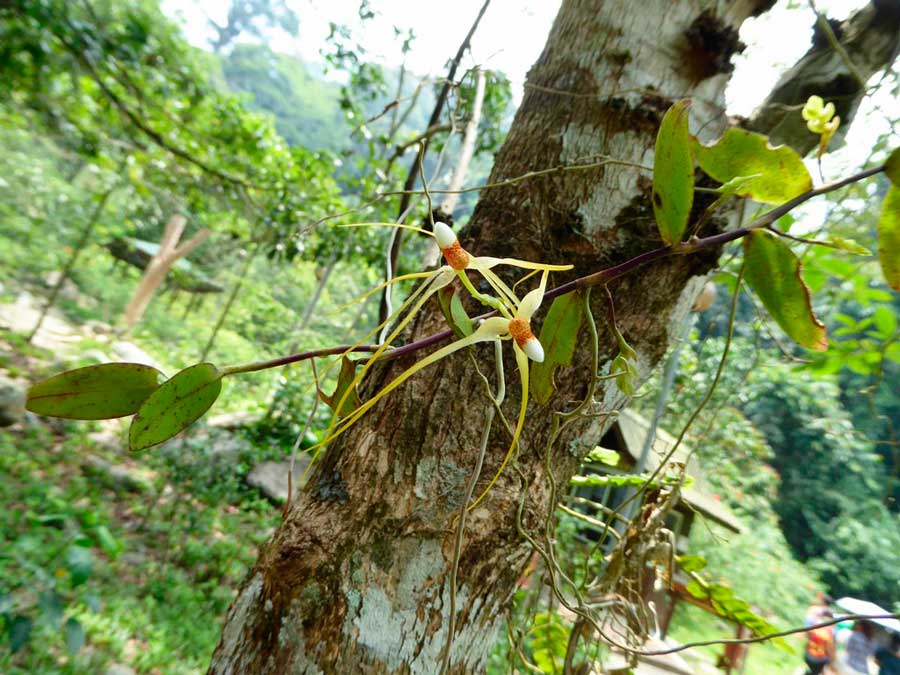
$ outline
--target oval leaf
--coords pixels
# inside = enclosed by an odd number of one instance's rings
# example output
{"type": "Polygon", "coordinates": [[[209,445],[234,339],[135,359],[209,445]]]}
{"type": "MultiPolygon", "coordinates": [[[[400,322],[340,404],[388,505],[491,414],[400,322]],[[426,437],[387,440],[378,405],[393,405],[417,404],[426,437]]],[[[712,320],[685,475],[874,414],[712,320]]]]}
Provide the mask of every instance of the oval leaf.
{"type": "Polygon", "coordinates": [[[883,274],[889,286],[895,290],[900,292],[900,188],[891,184],[885,197],[878,225],[879,260],[883,274]]]}
{"type": "Polygon", "coordinates": [[[693,201],[693,175],[694,171],[688,125],[688,113],[690,101],[684,100],[676,103],[667,111],[661,123],[655,146],[652,199],[655,218],[664,243],[672,245],[680,242],[687,226],[693,201]]]}
{"type": "Polygon", "coordinates": [[[694,151],[698,163],[705,173],[717,181],[727,184],[737,178],[744,178],[739,185],[730,184],[736,188],[734,194],[764,203],[781,204],[812,189],[812,180],[800,156],[788,146],[771,147],[766,136],[736,128],[729,128],[718,142],[708,146],[695,142],[694,151]]]}
{"type": "Polygon", "coordinates": [[[790,337],[799,344],[812,350],[823,351],[828,347],[825,326],[815,317],[811,305],[809,292],[801,276],[801,264],[788,245],[775,235],[763,230],[754,230],[744,237],[745,277],[772,317],[785,332],[790,337]]]}
{"type": "Polygon", "coordinates": [[[531,366],[531,382],[533,397],[540,404],[547,403],[556,388],[553,379],[556,369],[570,364],[574,355],[576,340],[583,319],[582,298],[580,292],[572,292],[555,299],[550,308],[541,328],[539,340],[545,351],[545,358],[543,362],[533,362],[531,366]]]}
{"type": "Polygon", "coordinates": [[[117,418],[135,413],[151,394],[158,388],[162,373],[156,369],[146,365],[134,363],[109,363],[76,369],[62,373],[34,385],[27,391],[26,408],[36,414],[72,419],[91,420],[117,418]]]}
{"type": "Polygon", "coordinates": [[[163,442],[171,438],[186,428],[204,414],[216,400],[221,390],[221,374],[216,367],[209,363],[201,363],[182,370],[158,388],[141,406],[132,422],[129,433],[129,445],[131,450],[141,450],[163,442]]]}

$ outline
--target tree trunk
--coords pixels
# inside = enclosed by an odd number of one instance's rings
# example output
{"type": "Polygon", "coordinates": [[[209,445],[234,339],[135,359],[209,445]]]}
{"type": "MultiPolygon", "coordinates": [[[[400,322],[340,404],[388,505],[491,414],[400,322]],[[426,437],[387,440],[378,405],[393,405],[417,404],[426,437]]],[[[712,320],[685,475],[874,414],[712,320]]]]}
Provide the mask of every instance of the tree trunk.
{"type": "Polygon", "coordinates": [[[188,255],[205,241],[210,235],[209,230],[204,229],[198,232],[189,240],[179,246],[178,243],[184,231],[187,221],[183,216],[176,214],[169,220],[162,236],[159,251],[149,262],[135,291],[124,312],[123,320],[126,330],[130,330],[142,317],[146,309],[174,263],[188,255]]]}
{"type": "MultiPolygon", "coordinates": [[[[329,447],[306,488],[262,552],[231,609],[210,668],[210,673],[438,673],[446,641],[456,521],[467,481],[477,463],[484,422],[491,408],[483,382],[465,354],[457,353],[401,386],[329,447]]],[[[692,124],[708,141],[724,130],[723,95],[731,49],[738,48],[733,28],[771,2],[744,0],[728,3],[726,17],[701,14],[723,4],[704,0],[605,0],[564,0],[541,57],[530,71],[524,99],[494,167],[491,182],[597,155],[650,165],[661,114],[678,98],[693,97],[692,124]]],[[[569,409],[586,395],[591,371],[590,345],[583,339],[570,366],[557,373],[558,392],[547,405],[530,404],[515,471],[509,467],[482,503],[470,513],[460,554],[455,597],[455,631],[449,657],[450,673],[483,672],[518,579],[533,551],[516,526],[520,503],[524,530],[539,533],[552,509],[551,481],[564,486],[584,455],[600,440],[605,424],[584,420],[570,425],[550,445],[553,411],[569,409]]],[[[646,171],[610,164],[593,169],[555,174],[485,192],[461,241],[472,253],[574,264],[573,277],[613,265],[660,244],[650,201],[651,180],[646,171]]],[[[718,256],[712,253],[663,259],[624,278],[612,286],[619,328],[637,352],[644,378],[663,356],[718,256]]],[[[601,380],[592,410],[605,422],[628,401],[609,380],[601,380]]],[[[508,447],[508,439],[495,424],[476,495],[497,470],[508,447]]],[[[362,393],[370,395],[414,362],[407,357],[374,368],[362,393]]],[[[431,305],[420,314],[407,337],[423,336],[444,327],[440,312],[431,305]]],[[[604,321],[598,321],[601,373],[606,372],[618,348],[604,321]]],[[[520,398],[516,368],[507,362],[506,416],[514,418],[520,398]]],[[[485,372],[493,372],[493,350],[484,344],[474,351],[485,372]]],[[[594,316],[605,317],[604,293],[595,292],[594,316]]]]}

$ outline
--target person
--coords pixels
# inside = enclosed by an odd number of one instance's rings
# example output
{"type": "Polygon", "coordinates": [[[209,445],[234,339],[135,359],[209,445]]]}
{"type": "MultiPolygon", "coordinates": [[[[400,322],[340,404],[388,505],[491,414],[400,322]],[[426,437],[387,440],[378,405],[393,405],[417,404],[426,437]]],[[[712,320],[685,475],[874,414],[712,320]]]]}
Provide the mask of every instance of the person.
{"type": "Polygon", "coordinates": [[[900,634],[895,633],[892,637],[889,647],[879,647],[875,653],[875,659],[879,666],[879,675],[900,675],[900,634]]]}
{"type": "MultiPolygon", "coordinates": [[[[834,632],[832,626],[822,626],[808,631],[804,657],[807,667],[807,675],[821,675],[829,664],[833,662],[835,657],[835,649],[834,632]]],[[[834,618],[830,610],[819,607],[819,611],[815,614],[811,613],[807,614],[808,627],[834,618]]]]}
{"type": "Polygon", "coordinates": [[[816,623],[819,622],[819,617],[822,612],[829,610],[829,604],[832,600],[831,597],[821,592],[818,592],[813,603],[809,607],[806,612],[804,620],[804,627],[807,627],[816,623]]]}
{"type": "Polygon", "coordinates": [[[847,642],[846,655],[846,664],[851,673],[858,674],[869,675],[868,660],[873,651],[872,638],[873,632],[873,627],[871,623],[867,621],[857,621],[854,625],[853,630],[847,642]]]}

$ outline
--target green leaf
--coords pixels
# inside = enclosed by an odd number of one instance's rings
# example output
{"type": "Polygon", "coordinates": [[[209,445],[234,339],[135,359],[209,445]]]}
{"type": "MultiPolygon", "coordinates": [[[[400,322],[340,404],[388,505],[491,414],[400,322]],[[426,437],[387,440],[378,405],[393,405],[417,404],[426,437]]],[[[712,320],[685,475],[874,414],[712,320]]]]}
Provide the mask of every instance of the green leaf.
{"type": "Polygon", "coordinates": [[[698,555],[683,555],[676,558],[678,564],[685,573],[699,572],[706,567],[707,563],[706,559],[702,556],[698,555]]]}
{"type": "Polygon", "coordinates": [[[131,450],[137,451],[159,444],[177,435],[204,414],[212,405],[220,394],[222,385],[222,373],[211,363],[201,363],[182,370],[158,388],[141,406],[132,422],[129,432],[129,446],[131,450]]]}
{"type": "Polygon", "coordinates": [[[900,187],[900,148],[896,148],[891,154],[885,163],[885,172],[893,185],[896,187],[900,187]]]}
{"type": "Polygon", "coordinates": [[[438,297],[439,305],[443,313],[448,324],[453,331],[457,338],[463,338],[471,334],[474,330],[473,322],[465,311],[458,293],[450,287],[445,287],[438,292],[438,297]]]}
{"type": "Polygon", "coordinates": [[[709,595],[708,589],[696,579],[693,579],[684,587],[689,594],[698,599],[707,599],[709,595]]]}
{"type": "Polygon", "coordinates": [[[34,413],[63,418],[89,420],[116,418],[135,413],[149,396],[158,388],[162,374],[156,369],[146,365],[133,363],[110,363],[81,368],[65,372],[33,385],[27,392],[26,408],[34,413]]]}
{"type": "Polygon", "coordinates": [[[900,291],[900,187],[891,184],[885,197],[878,225],[879,260],[883,274],[889,286],[896,291],[900,291]]]}
{"type": "Polygon", "coordinates": [[[115,538],[106,526],[100,525],[93,529],[91,533],[99,546],[103,552],[113,559],[117,558],[121,552],[123,547],[121,543],[115,538]]]}
{"type": "Polygon", "coordinates": [[[8,630],[10,650],[13,654],[20,650],[28,641],[32,631],[33,623],[31,619],[23,615],[16,615],[9,623],[8,630]]]}
{"type": "Polygon", "coordinates": [[[327,395],[320,388],[318,391],[320,398],[324,402],[337,414],[338,418],[344,418],[360,406],[360,401],[356,390],[346,397],[340,411],[336,409],[355,378],[355,373],[357,366],[357,362],[353,361],[346,357],[343,357],[336,387],[334,391],[331,395],[327,395]]]}
{"type": "Polygon", "coordinates": [[[800,345],[816,351],[824,351],[828,344],[824,325],[816,318],[811,307],[809,291],[802,279],[800,261],[778,236],[763,230],[754,230],[744,237],[745,277],[772,317],[785,332],[790,337],[800,345]]]}
{"type": "Polygon", "coordinates": [[[620,455],[617,451],[599,446],[597,446],[588,453],[584,461],[600,463],[610,466],[617,466],[620,460],[620,455]]]}
{"type": "Polygon", "coordinates": [[[889,307],[883,306],[879,306],[874,310],[873,319],[875,324],[881,337],[885,338],[889,338],[897,331],[898,325],[898,320],[896,315],[889,307]]]}
{"type": "Polygon", "coordinates": [[[533,397],[540,404],[547,403],[555,390],[554,375],[557,368],[570,365],[575,352],[576,340],[584,316],[581,293],[576,291],[556,298],[550,307],[541,329],[539,340],[545,351],[545,357],[542,363],[533,362],[531,368],[531,382],[533,397]]]}
{"type": "Polygon", "coordinates": [[[674,104],[666,113],[662,120],[656,141],[654,159],[652,200],[655,218],[664,243],[671,246],[680,242],[687,226],[693,202],[694,183],[693,176],[694,172],[688,123],[690,101],[683,100],[674,104]]]}
{"type": "Polygon", "coordinates": [[[852,254],[866,256],[871,256],[872,252],[867,248],[861,245],[852,239],[840,237],[833,237],[826,242],[829,246],[852,254]]]}
{"type": "Polygon", "coordinates": [[[70,654],[74,655],[78,653],[84,644],[85,640],[85,635],[83,627],[77,619],[70,617],[65,624],[66,645],[70,654]]]}
{"type": "Polygon", "coordinates": [[[642,487],[646,485],[650,482],[648,476],[635,474],[589,474],[587,475],[579,475],[573,476],[570,480],[570,484],[579,487],[642,487]]]}
{"type": "Polygon", "coordinates": [[[734,194],[768,204],[781,204],[812,189],[812,180],[800,156],[788,146],[771,147],[766,136],[732,127],[715,143],[708,146],[695,141],[694,150],[697,161],[704,172],[714,179],[726,184],[740,177],[759,176],[740,185],[734,194]]]}
{"type": "Polygon", "coordinates": [[[74,545],[67,548],[65,554],[65,568],[69,571],[72,586],[76,587],[82,584],[88,580],[92,572],[93,564],[93,557],[89,549],[78,545],[74,545]]]}

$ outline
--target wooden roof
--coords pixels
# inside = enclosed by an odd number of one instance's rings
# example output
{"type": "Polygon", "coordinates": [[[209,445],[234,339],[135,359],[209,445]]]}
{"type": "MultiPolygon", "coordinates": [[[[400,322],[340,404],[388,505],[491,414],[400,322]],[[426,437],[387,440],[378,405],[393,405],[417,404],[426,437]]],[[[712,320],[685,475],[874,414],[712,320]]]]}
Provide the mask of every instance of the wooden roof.
{"type": "MultiPolygon", "coordinates": [[[[686,463],[686,473],[694,481],[681,490],[682,500],[694,510],[713,521],[737,533],[743,532],[743,525],[731,512],[704,489],[702,474],[695,458],[689,458],[691,448],[683,441],[670,461],[686,463]]],[[[646,419],[633,410],[622,410],[615,425],[623,442],[624,446],[635,463],[639,459],[650,425],[646,419]]],[[[663,429],[657,428],[654,442],[644,470],[652,472],[658,467],[660,462],[674,447],[676,439],[663,429]]]]}

